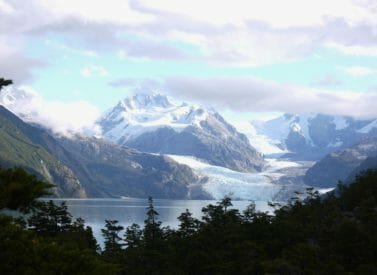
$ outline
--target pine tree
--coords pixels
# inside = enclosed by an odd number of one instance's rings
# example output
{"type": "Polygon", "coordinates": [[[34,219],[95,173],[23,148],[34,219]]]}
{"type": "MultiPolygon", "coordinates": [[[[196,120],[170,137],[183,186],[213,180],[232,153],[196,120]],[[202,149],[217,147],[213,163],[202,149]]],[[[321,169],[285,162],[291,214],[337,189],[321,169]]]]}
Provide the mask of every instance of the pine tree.
{"type": "Polygon", "coordinates": [[[68,212],[68,208],[65,202],[63,202],[59,205],[56,205],[53,201],[49,200],[51,201],[41,203],[38,208],[34,211],[32,215],[28,220],[29,227],[39,234],[47,236],[55,236],[60,233],[69,231],[71,229],[72,221],[72,215],[68,212]]]}
{"type": "Polygon", "coordinates": [[[127,248],[136,248],[140,246],[141,244],[141,240],[143,231],[141,230],[139,225],[137,224],[132,224],[132,225],[126,228],[126,231],[124,235],[125,244],[127,245],[127,248]]]}
{"type": "Polygon", "coordinates": [[[119,235],[120,233],[124,228],[123,226],[119,225],[117,220],[105,220],[105,229],[101,229],[102,234],[105,240],[104,244],[105,244],[103,255],[108,259],[113,262],[117,262],[120,260],[122,252],[122,248],[123,244],[121,243],[122,239],[119,235]]]}
{"type": "Polygon", "coordinates": [[[180,222],[179,228],[179,232],[182,236],[186,237],[194,234],[198,230],[200,225],[200,221],[192,217],[192,214],[187,208],[186,211],[179,216],[178,219],[180,222]]]}
{"type": "Polygon", "coordinates": [[[154,209],[152,197],[149,197],[148,200],[147,214],[147,218],[144,222],[144,231],[143,229],[144,240],[145,246],[149,247],[154,248],[157,242],[162,239],[163,235],[163,231],[161,228],[161,223],[158,219],[158,212],[154,209]]]}

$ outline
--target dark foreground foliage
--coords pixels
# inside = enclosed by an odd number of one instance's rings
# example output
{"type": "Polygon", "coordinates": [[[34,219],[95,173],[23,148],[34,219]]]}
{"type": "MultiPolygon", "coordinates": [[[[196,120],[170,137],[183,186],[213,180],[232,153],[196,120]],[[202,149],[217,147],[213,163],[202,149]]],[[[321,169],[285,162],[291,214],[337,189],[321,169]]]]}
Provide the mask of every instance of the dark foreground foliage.
{"type": "Polygon", "coordinates": [[[0,170],[0,210],[8,209],[17,210],[13,215],[20,216],[16,218],[0,213],[0,274],[104,274],[116,274],[116,269],[114,265],[105,262],[100,256],[98,247],[90,227],[85,227],[83,219],[73,220],[64,203],[59,206],[50,201],[36,201],[37,197],[47,194],[51,185],[38,180],[35,176],[30,175],[20,168],[0,170]],[[20,215],[24,213],[28,215],[20,215]]]}
{"type": "Polygon", "coordinates": [[[116,221],[108,220],[102,232],[105,240],[104,250],[100,251],[89,227],[85,227],[83,220],[73,221],[64,203],[58,206],[50,202],[45,202],[35,208],[25,221],[21,222],[6,216],[0,217],[0,274],[250,274],[377,274],[377,170],[364,172],[351,186],[342,186],[337,193],[322,198],[315,192],[308,190],[309,197],[304,201],[294,199],[287,205],[277,208],[274,215],[255,211],[255,207],[252,203],[243,213],[231,208],[232,204],[230,198],[225,198],[215,205],[209,205],[202,210],[204,216],[198,221],[188,210],[179,216],[180,228],[172,229],[163,227],[153,206],[153,200],[149,199],[146,219],[142,228],[135,224],[125,229],[116,221]]]}
{"type": "MultiPolygon", "coordinates": [[[[153,208],[151,199],[143,231],[136,225],[127,228],[123,240],[112,238],[120,247],[106,256],[122,270],[122,274],[326,274],[377,274],[377,171],[367,171],[348,187],[342,186],[337,194],[321,198],[316,191],[308,190],[309,197],[304,202],[297,199],[292,200],[289,204],[276,210],[273,216],[266,213],[255,212],[255,205],[251,205],[242,213],[232,208],[230,198],[225,198],[215,205],[209,205],[202,210],[203,216],[201,220],[196,219],[187,211],[179,217],[180,225],[177,230],[162,228],[157,219],[157,213],[153,208]]],[[[107,244],[105,248],[116,246],[107,244]]]]}

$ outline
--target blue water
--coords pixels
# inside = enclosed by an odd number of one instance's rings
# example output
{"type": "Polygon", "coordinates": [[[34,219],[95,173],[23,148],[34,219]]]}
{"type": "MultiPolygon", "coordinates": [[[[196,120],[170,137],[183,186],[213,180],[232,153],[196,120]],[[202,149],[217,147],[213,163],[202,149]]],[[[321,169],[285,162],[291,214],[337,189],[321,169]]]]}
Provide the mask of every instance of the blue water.
{"type": "MultiPolygon", "coordinates": [[[[101,234],[101,230],[104,226],[106,220],[118,220],[120,224],[126,228],[133,223],[138,224],[142,226],[146,217],[147,199],[125,198],[127,199],[54,199],[57,202],[65,200],[70,212],[74,218],[80,217],[84,219],[86,225],[92,227],[94,235],[99,243],[103,244],[103,239],[101,234]]],[[[179,224],[177,217],[188,208],[193,216],[200,219],[202,215],[201,209],[209,204],[215,204],[217,201],[203,200],[157,200],[154,200],[154,207],[159,214],[159,218],[163,226],[169,226],[173,228],[177,228],[179,224]]],[[[257,211],[270,211],[271,209],[266,201],[255,201],[257,211]]],[[[233,201],[233,207],[242,211],[251,203],[248,201],[233,201]]]]}

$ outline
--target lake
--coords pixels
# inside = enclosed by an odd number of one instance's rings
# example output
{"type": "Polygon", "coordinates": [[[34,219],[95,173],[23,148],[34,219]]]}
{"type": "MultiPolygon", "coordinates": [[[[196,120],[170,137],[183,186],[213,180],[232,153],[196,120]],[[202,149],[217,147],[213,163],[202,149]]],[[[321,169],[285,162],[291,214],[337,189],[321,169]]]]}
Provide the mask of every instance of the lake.
{"type": "MultiPolygon", "coordinates": [[[[92,227],[94,235],[99,243],[103,245],[103,239],[101,234],[101,230],[105,224],[105,220],[118,220],[121,225],[126,227],[134,223],[138,224],[142,226],[146,217],[147,199],[124,198],[126,199],[54,199],[55,202],[66,201],[68,207],[70,212],[74,218],[82,217],[85,221],[86,225],[92,227]]],[[[201,218],[202,214],[201,209],[209,204],[215,204],[217,201],[209,200],[178,200],[154,199],[154,207],[159,214],[159,218],[163,226],[169,226],[173,228],[177,228],[179,224],[177,217],[188,208],[195,218],[201,218]]],[[[255,201],[256,209],[260,211],[270,211],[271,209],[266,201],[255,201]]],[[[252,202],[249,201],[232,201],[233,207],[242,211],[252,202]]]]}

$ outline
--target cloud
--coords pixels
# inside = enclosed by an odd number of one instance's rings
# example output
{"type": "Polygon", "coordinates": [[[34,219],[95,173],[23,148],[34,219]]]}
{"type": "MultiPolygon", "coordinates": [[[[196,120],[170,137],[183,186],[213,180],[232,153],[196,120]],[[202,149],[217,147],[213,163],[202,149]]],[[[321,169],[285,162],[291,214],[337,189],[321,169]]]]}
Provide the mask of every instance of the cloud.
{"type": "Polygon", "coordinates": [[[76,42],[75,47],[85,47],[84,51],[105,50],[119,52],[128,57],[156,59],[191,60],[199,60],[214,64],[230,66],[255,66],[281,62],[305,57],[321,47],[332,47],[341,52],[377,56],[377,23],[375,2],[366,0],[301,1],[297,0],[276,1],[272,0],[260,1],[248,0],[220,1],[208,0],[204,1],[194,0],[187,2],[179,2],[172,0],[110,0],[105,2],[81,0],[53,1],[32,0],[28,1],[15,0],[8,2],[2,1],[0,7],[0,32],[9,37],[45,36],[52,33],[61,34],[76,42]],[[190,51],[184,50],[185,46],[190,47],[190,51]],[[84,46],[76,41],[84,41],[84,46]]]}
{"type": "Polygon", "coordinates": [[[81,75],[88,78],[93,77],[105,77],[109,75],[108,71],[106,69],[101,66],[97,65],[91,65],[84,67],[81,71],[81,75]]]}
{"type": "Polygon", "coordinates": [[[325,87],[334,87],[341,86],[343,83],[343,81],[339,79],[339,78],[332,74],[328,74],[326,75],[320,79],[312,83],[312,85],[316,86],[325,87]]]}
{"type": "Polygon", "coordinates": [[[357,117],[377,117],[377,110],[374,105],[377,99],[377,93],[360,93],[348,91],[331,91],[279,83],[251,77],[219,77],[205,78],[183,77],[174,77],[165,79],[165,88],[170,95],[178,97],[182,99],[200,102],[205,102],[220,110],[231,110],[237,112],[275,112],[275,111],[292,113],[315,112],[327,114],[346,115],[357,117]]]}
{"type": "Polygon", "coordinates": [[[134,89],[133,90],[137,89],[158,90],[164,89],[163,88],[163,83],[160,79],[156,78],[141,79],[137,78],[121,78],[109,82],[108,84],[113,87],[118,88],[122,87],[134,89]]]}
{"type": "Polygon", "coordinates": [[[348,74],[352,76],[357,76],[355,77],[361,76],[365,76],[372,75],[377,73],[377,70],[368,67],[358,66],[354,66],[350,67],[344,67],[343,70],[348,74]]]}
{"type": "Polygon", "coordinates": [[[88,57],[95,58],[99,56],[98,53],[92,50],[82,50],[82,51],[60,43],[58,43],[49,39],[47,39],[44,44],[52,48],[64,51],[65,52],[70,54],[74,54],[88,57]]]}
{"type": "Polygon", "coordinates": [[[24,42],[19,39],[12,38],[8,38],[0,33],[0,77],[11,79],[15,82],[24,81],[30,81],[33,77],[32,71],[37,68],[40,68],[46,65],[46,63],[42,61],[31,58],[25,55],[22,51],[18,49],[18,46],[24,42]]]}
{"type": "Polygon", "coordinates": [[[332,48],[337,50],[345,54],[349,55],[360,56],[364,56],[377,57],[377,46],[347,46],[335,43],[327,43],[325,46],[329,48],[332,48]]]}
{"type": "Polygon", "coordinates": [[[0,13],[11,14],[13,11],[14,13],[14,10],[11,5],[10,5],[2,0],[0,0],[0,13]]]}
{"type": "Polygon", "coordinates": [[[0,104],[4,106],[28,122],[32,122],[43,126],[51,130],[56,134],[69,135],[75,133],[97,133],[100,131],[93,124],[100,115],[99,110],[95,107],[87,102],[83,101],[66,102],[56,101],[48,101],[43,99],[36,91],[29,87],[25,86],[20,87],[10,87],[3,90],[0,95],[0,104]]]}

